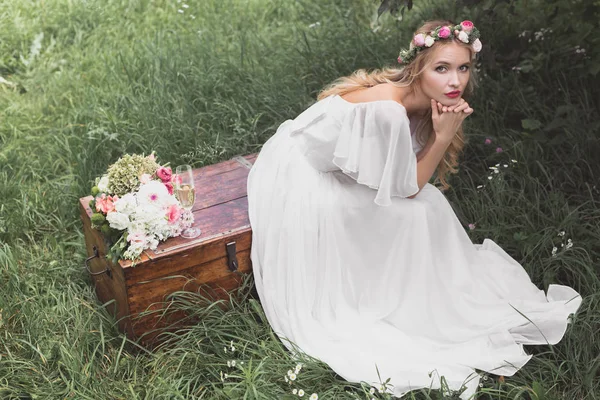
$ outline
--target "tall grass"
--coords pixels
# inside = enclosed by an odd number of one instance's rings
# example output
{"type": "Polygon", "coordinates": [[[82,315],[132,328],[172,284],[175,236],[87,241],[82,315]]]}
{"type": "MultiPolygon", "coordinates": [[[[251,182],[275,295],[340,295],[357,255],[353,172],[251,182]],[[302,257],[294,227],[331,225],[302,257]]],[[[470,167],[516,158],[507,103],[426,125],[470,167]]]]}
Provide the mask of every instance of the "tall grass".
{"type": "MultiPolygon", "coordinates": [[[[175,305],[203,321],[169,336],[168,346],[151,353],[120,335],[111,316],[96,300],[93,284],[81,267],[86,251],[75,204],[89,191],[91,180],[125,152],[157,152],[162,160],[201,166],[224,160],[236,154],[256,152],[282,121],[303,111],[323,85],[358,68],[390,64],[407,41],[407,33],[423,19],[454,13],[469,16],[443,2],[423,1],[398,25],[387,15],[379,27],[371,23],[377,5],[370,1],[315,2],[206,0],[194,2],[135,0],[75,1],[49,0],[41,1],[4,1],[0,13],[0,76],[13,84],[0,84],[0,397],[10,399],[58,398],[97,399],[286,398],[294,386],[325,399],[370,398],[360,384],[349,384],[318,360],[307,359],[293,386],[283,378],[296,364],[270,329],[257,300],[248,297],[251,278],[227,307],[218,307],[193,294],[177,294],[175,305]]],[[[600,391],[599,230],[598,102],[589,80],[555,68],[548,73],[525,76],[509,69],[483,74],[468,130],[469,141],[460,171],[447,195],[456,211],[475,242],[491,237],[522,263],[540,289],[553,282],[571,285],[584,296],[585,301],[562,342],[555,346],[528,346],[535,357],[517,374],[503,381],[492,375],[483,382],[482,398],[597,399],[600,391]],[[521,119],[539,120],[548,130],[522,129],[521,119]],[[487,168],[500,163],[498,174],[487,168]],[[574,247],[564,248],[570,238],[574,247]]],[[[451,398],[435,391],[421,390],[409,396],[418,399],[451,398]]]]}

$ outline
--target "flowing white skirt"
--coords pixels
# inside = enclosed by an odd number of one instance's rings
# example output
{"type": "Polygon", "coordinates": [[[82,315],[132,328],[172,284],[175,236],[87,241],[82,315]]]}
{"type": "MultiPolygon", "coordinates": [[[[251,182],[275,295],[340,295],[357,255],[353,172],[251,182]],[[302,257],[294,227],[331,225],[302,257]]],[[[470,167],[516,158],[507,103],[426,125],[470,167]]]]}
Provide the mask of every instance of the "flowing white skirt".
{"type": "Polygon", "coordinates": [[[373,202],[376,191],[355,181],[340,171],[320,172],[307,163],[295,138],[289,135],[290,119],[281,125],[274,136],[265,143],[248,176],[249,217],[253,233],[251,257],[257,290],[269,323],[289,350],[296,354],[300,351],[323,361],[347,381],[375,384],[390,377],[391,393],[398,396],[423,387],[440,388],[440,377],[444,377],[450,389],[458,390],[464,385],[468,388],[460,397],[465,400],[475,393],[480,377],[475,369],[510,377],[532,357],[523,350],[523,344],[555,344],[564,336],[570,314],[576,312],[581,302],[581,296],[570,287],[550,284],[547,295],[533,284],[525,270],[493,241],[486,238],[482,244],[473,244],[443,194],[434,186],[428,183],[414,199],[392,198],[392,206],[380,207],[373,202]]]}

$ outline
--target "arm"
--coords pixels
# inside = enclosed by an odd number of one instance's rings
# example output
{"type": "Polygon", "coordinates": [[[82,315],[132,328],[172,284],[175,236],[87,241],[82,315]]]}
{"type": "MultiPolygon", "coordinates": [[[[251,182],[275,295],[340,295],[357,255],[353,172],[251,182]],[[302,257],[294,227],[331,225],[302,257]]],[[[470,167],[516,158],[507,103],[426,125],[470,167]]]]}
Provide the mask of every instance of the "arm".
{"type": "Polygon", "coordinates": [[[436,137],[432,134],[426,146],[419,154],[417,158],[417,181],[419,190],[419,192],[407,198],[414,198],[431,178],[437,166],[442,159],[451,141],[447,141],[436,137]]]}

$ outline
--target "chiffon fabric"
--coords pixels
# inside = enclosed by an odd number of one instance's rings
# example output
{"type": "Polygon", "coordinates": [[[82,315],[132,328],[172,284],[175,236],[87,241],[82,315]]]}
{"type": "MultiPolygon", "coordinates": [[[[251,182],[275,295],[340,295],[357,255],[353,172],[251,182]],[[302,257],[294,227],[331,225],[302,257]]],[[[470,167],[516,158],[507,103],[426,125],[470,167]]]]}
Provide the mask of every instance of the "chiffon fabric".
{"type": "Polygon", "coordinates": [[[549,285],[547,293],[537,288],[521,265],[490,239],[474,245],[442,192],[428,182],[414,198],[407,198],[418,192],[416,153],[422,149],[412,135],[405,107],[391,99],[354,104],[335,94],[316,102],[293,120],[286,120],[263,146],[246,180],[252,237],[251,258],[257,291],[271,327],[294,356],[304,353],[328,364],[338,375],[351,382],[366,382],[375,386],[390,377],[388,392],[399,397],[416,388],[440,389],[442,376],[452,391],[467,386],[460,399],[472,398],[481,379],[477,370],[510,377],[531,359],[522,345],[558,343],[565,333],[571,315],[580,307],[581,295],[566,285],[549,285]]]}

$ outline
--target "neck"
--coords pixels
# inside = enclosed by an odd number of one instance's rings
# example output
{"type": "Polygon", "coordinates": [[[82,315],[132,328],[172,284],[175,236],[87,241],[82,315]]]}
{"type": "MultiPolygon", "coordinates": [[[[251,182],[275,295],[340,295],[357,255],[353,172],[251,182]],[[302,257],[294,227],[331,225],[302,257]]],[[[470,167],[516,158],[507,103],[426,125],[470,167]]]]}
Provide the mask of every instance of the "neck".
{"type": "Polygon", "coordinates": [[[422,118],[427,112],[431,107],[430,99],[426,98],[420,91],[411,90],[407,87],[401,87],[397,88],[398,92],[397,97],[406,110],[409,118],[422,118]]]}

